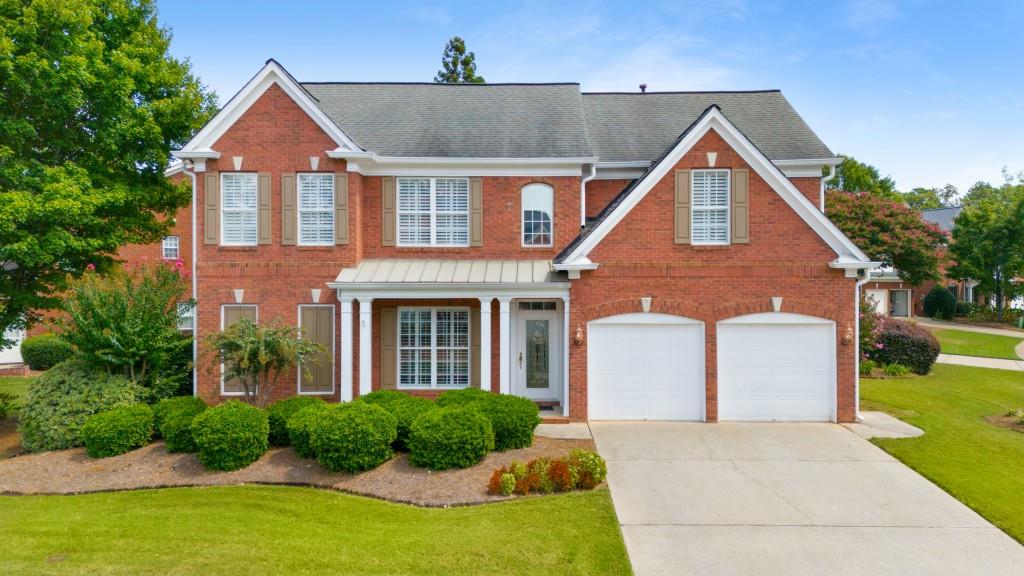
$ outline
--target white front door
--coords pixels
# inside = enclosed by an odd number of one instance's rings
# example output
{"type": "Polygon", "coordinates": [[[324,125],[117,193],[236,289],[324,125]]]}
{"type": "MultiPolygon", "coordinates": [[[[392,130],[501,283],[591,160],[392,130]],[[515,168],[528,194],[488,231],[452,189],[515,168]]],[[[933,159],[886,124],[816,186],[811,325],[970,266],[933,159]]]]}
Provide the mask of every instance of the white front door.
{"type": "Polygon", "coordinates": [[[884,316],[888,315],[888,290],[866,290],[866,299],[874,305],[876,313],[884,316]]]}
{"type": "Polygon", "coordinates": [[[516,312],[516,326],[513,350],[513,394],[541,401],[561,401],[562,392],[561,377],[562,340],[561,335],[561,315],[553,303],[522,302],[516,312]]]}
{"type": "Polygon", "coordinates": [[[20,351],[20,343],[24,340],[25,334],[24,330],[16,329],[11,328],[4,333],[5,339],[13,340],[13,344],[9,347],[0,349],[0,364],[17,364],[22,362],[20,351]]]}

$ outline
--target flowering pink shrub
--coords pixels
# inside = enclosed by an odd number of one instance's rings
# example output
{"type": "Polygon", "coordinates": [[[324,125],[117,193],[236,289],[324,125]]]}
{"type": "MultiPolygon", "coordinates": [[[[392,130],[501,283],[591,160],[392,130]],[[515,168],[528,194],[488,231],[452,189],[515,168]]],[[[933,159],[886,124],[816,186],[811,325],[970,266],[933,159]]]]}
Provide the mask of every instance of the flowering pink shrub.
{"type": "Polygon", "coordinates": [[[921,375],[927,374],[938,355],[940,350],[939,343],[929,331],[915,324],[891,318],[881,318],[877,338],[873,348],[865,353],[870,359],[882,365],[897,364],[904,366],[921,375]]]}

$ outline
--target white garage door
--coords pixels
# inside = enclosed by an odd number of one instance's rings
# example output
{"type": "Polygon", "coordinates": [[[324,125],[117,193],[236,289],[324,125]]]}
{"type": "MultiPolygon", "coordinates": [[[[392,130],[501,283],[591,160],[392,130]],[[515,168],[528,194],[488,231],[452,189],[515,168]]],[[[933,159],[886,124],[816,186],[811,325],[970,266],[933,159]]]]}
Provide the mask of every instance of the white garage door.
{"type": "Polygon", "coordinates": [[[614,316],[591,322],[588,327],[588,418],[595,420],[704,420],[704,323],[677,316],[653,313],[639,313],[614,316]]]}
{"type": "Polygon", "coordinates": [[[718,324],[718,416],[720,421],[834,421],[835,359],[835,324],[829,320],[787,313],[763,313],[723,321],[718,324]]]}

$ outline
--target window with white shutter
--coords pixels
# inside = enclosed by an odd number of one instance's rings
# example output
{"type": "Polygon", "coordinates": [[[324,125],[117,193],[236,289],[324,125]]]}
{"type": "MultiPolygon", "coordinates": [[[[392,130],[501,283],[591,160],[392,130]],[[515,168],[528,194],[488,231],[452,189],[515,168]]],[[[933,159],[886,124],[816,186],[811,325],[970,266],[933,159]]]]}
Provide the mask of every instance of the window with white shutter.
{"type": "Polygon", "coordinates": [[[402,246],[469,246],[469,180],[464,178],[398,178],[396,182],[398,232],[397,245],[402,246]]]}
{"type": "Polygon", "coordinates": [[[692,175],[691,198],[691,224],[692,244],[699,245],[729,244],[730,240],[729,216],[730,198],[730,174],[728,170],[693,170],[692,175]]]}
{"type": "Polygon", "coordinates": [[[334,175],[327,173],[306,173],[297,175],[298,233],[298,245],[333,245],[335,241],[334,234],[334,175]]]}
{"type": "Polygon", "coordinates": [[[229,246],[257,246],[257,173],[221,173],[221,244],[229,246]]]}
{"type": "Polygon", "coordinates": [[[458,308],[400,308],[398,315],[398,388],[464,388],[470,386],[470,313],[468,309],[458,308]]]}

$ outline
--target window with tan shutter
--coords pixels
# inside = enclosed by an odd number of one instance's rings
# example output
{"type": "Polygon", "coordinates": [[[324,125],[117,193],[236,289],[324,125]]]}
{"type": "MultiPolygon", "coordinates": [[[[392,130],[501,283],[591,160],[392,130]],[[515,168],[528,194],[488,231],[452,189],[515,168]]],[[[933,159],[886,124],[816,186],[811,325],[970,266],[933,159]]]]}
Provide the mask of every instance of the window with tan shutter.
{"type": "Polygon", "coordinates": [[[469,246],[469,180],[465,178],[397,178],[396,184],[398,229],[397,246],[450,246],[460,247],[469,246]]]}
{"type": "Polygon", "coordinates": [[[258,206],[257,208],[258,178],[256,173],[222,173],[221,178],[221,244],[228,246],[238,246],[257,245],[258,226],[257,221],[258,206]]]}
{"type": "Polygon", "coordinates": [[[695,245],[720,245],[729,244],[730,238],[729,212],[730,208],[729,170],[693,170],[691,189],[691,243],[695,245]]]}
{"type": "Polygon", "coordinates": [[[335,244],[334,227],[334,197],[335,189],[334,174],[324,173],[299,173],[297,177],[298,231],[298,245],[331,245],[335,244]]]}

